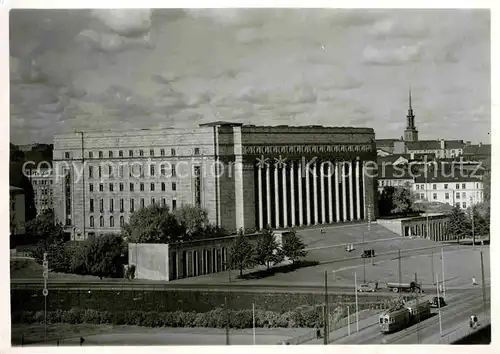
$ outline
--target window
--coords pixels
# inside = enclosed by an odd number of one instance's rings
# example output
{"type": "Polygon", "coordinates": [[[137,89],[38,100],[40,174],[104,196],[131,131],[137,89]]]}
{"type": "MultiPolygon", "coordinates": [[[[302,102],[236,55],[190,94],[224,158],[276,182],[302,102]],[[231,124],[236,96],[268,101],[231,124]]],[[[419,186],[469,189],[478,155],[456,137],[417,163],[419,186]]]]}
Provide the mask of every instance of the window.
{"type": "Polygon", "coordinates": [[[448,200],[449,200],[449,193],[445,193],[445,199],[448,200]]]}
{"type": "Polygon", "coordinates": [[[114,191],[114,188],[113,183],[110,183],[109,186],[109,191],[112,192],[114,191]]]}
{"type": "Polygon", "coordinates": [[[174,182],[172,182],[172,191],[176,191],[176,183],[174,182]]]}
{"type": "Polygon", "coordinates": [[[102,216],[100,216],[100,227],[104,227],[104,217],[102,216]]]}
{"type": "Polygon", "coordinates": [[[164,198],[162,198],[162,203],[161,201],[162,206],[166,206],[166,199],[164,198]]]}
{"type": "Polygon", "coordinates": [[[93,178],[93,166],[89,166],[89,178],[93,178]]]}
{"type": "Polygon", "coordinates": [[[95,200],[91,199],[89,201],[89,212],[94,212],[94,201],[95,200]]]}
{"type": "Polygon", "coordinates": [[[416,184],[416,188],[418,191],[420,186],[418,184],[417,186],[416,184]]]}
{"type": "Polygon", "coordinates": [[[422,190],[426,189],[424,188],[424,184],[422,184],[421,187],[422,190]]]}
{"type": "Polygon", "coordinates": [[[114,227],[114,217],[112,216],[111,215],[109,220],[110,224],[110,227],[114,227]]]}
{"type": "Polygon", "coordinates": [[[124,168],[125,167],[121,166],[119,168],[119,177],[122,178],[123,178],[124,174],[124,168]]]}
{"type": "Polygon", "coordinates": [[[448,189],[448,184],[444,184],[444,189],[448,189]]]}
{"type": "Polygon", "coordinates": [[[437,193],[433,193],[433,200],[436,200],[437,198],[437,193]]]}
{"type": "Polygon", "coordinates": [[[458,191],[456,194],[456,199],[460,199],[460,194],[458,191]]]}
{"type": "Polygon", "coordinates": [[[161,176],[166,176],[166,166],[162,164],[160,166],[160,170],[161,176]]]}
{"type": "Polygon", "coordinates": [[[466,189],[466,185],[464,182],[462,185],[462,189],[466,189]]]}
{"type": "Polygon", "coordinates": [[[108,176],[112,176],[113,175],[113,171],[112,166],[108,166],[108,176]]]}
{"type": "Polygon", "coordinates": [[[103,189],[103,185],[101,182],[99,185],[99,191],[101,192],[105,191],[103,189]]]}
{"type": "Polygon", "coordinates": [[[176,210],[176,201],[174,198],[172,201],[172,210],[176,210]]]}
{"type": "Polygon", "coordinates": [[[132,183],[131,182],[129,186],[130,188],[130,192],[134,192],[134,184],[132,183]]]}
{"type": "Polygon", "coordinates": [[[161,184],[161,191],[165,191],[166,189],[166,185],[163,181],[161,184]]]}
{"type": "Polygon", "coordinates": [[[156,166],[152,165],[150,167],[150,174],[151,176],[155,176],[155,167],[156,166]]]}
{"type": "Polygon", "coordinates": [[[171,173],[172,171],[171,175],[172,177],[176,177],[176,165],[172,165],[171,168],[171,173]]]}
{"type": "Polygon", "coordinates": [[[140,157],[144,156],[144,152],[141,148],[141,150],[139,150],[139,156],[142,156],[140,157]]]}
{"type": "Polygon", "coordinates": [[[140,191],[144,191],[144,183],[140,183],[140,191]]]}
{"type": "Polygon", "coordinates": [[[130,212],[134,212],[134,199],[130,199],[130,212]]]}
{"type": "Polygon", "coordinates": [[[93,185],[91,182],[89,185],[89,191],[92,192],[93,192],[93,185]]]}
{"type": "Polygon", "coordinates": [[[109,202],[109,210],[110,212],[114,212],[114,199],[110,199],[109,202]]]}
{"type": "Polygon", "coordinates": [[[109,158],[113,158],[113,151],[109,151],[108,154],[109,158]]]}
{"type": "Polygon", "coordinates": [[[153,196],[151,199],[151,204],[155,204],[155,199],[153,196]]]}
{"type": "Polygon", "coordinates": [[[103,199],[100,199],[100,212],[102,213],[104,210],[104,206],[103,199]]]}
{"type": "Polygon", "coordinates": [[[456,189],[460,189],[460,184],[456,184],[456,189]]]}
{"type": "Polygon", "coordinates": [[[64,153],[65,159],[69,159],[70,157],[70,152],[66,152],[64,153]]]}
{"type": "Polygon", "coordinates": [[[200,153],[200,149],[198,148],[194,148],[194,155],[199,155],[200,153]]]}
{"type": "Polygon", "coordinates": [[[171,156],[176,156],[176,152],[175,148],[171,148],[171,156]]]}
{"type": "Polygon", "coordinates": [[[433,184],[433,190],[436,190],[437,189],[437,185],[435,184],[433,184]]]}
{"type": "Polygon", "coordinates": [[[463,202],[462,205],[464,209],[467,208],[466,202],[463,202]]]}
{"type": "Polygon", "coordinates": [[[150,149],[150,156],[154,156],[154,149],[150,149]]]}
{"type": "Polygon", "coordinates": [[[462,199],[466,199],[466,193],[464,192],[462,192],[462,199]]]}
{"type": "Polygon", "coordinates": [[[98,177],[101,178],[102,176],[102,168],[100,165],[98,168],[98,177]]]}
{"type": "Polygon", "coordinates": [[[425,198],[425,194],[423,193],[421,193],[421,199],[424,200],[425,198]]]}
{"type": "Polygon", "coordinates": [[[120,199],[120,212],[123,213],[124,211],[124,199],[120,199]]]}
{"type": "Polygon", "coordinates": [[[119,150],[119,157],[123,157],[123,151],[121,150],[119,150]]]}
{"type": "Polygon", "coordinates": [[[99,158],[103,158],[103,152],[101,151],[98,152],[99,158]]]}
{"type": "Polygon", "coordinates": [[[165,156],[165,149],[160,149],[160,154],[161,156],[165,156]]]}
{"type": "Polygon", "coordinates": [[[125,223],[124,220],[124,216],[120,216],[120,227],[123,227],[125,223]]]}
{"type": "Polygon", "coordinates": [[[119,183],[119,191],[122,192],[123,192],[124,188],[124,184],[123,183],[119,183]]]}
{"type": "Polygon", "coordinates": [[[144,198],[141,198],[140,201],[140,208],[144,208],[145,204],[144,198]]]}
{"type": "Polygon", "coordinates": [[[155,183],[151,183],[150,185],[150,189],[151,191],[155,191],[155,183]]]}
{"type": "Polygon", "coordinates": [[[94,216],[90,216],[90,227],[94,227],[94,216]]]}
{"type": "Polygon", "coordinates": [[[90,151],[88,154],[88,156],[91,160],[93,157],[93,152],[90,151]]]}
{"type": "Polygon", "coordinates": [[[144,177],[144,173],[143,166],[139,166],[139,171],[140,177],[144,177]]]}
{"type": "Polygon", "coordinates": [[[129,150],[129,157],[133,157],[133,150],[129,150]]]}

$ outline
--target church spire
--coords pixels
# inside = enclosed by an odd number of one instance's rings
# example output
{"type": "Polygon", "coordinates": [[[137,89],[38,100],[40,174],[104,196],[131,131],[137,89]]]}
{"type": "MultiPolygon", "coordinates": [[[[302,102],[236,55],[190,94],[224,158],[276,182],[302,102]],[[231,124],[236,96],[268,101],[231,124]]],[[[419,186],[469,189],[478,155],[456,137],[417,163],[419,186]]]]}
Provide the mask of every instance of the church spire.
{"type": "Polygon", "coordinates": [[[416,130],[415,123],[415,117],[413,112],[412,103],[411,91],[411,87],[409,87],[408,100],[408,112],[406,117],[407,119],[407,126],[405,132],[405,141],[418,141],[418,131],[416,130]]]}

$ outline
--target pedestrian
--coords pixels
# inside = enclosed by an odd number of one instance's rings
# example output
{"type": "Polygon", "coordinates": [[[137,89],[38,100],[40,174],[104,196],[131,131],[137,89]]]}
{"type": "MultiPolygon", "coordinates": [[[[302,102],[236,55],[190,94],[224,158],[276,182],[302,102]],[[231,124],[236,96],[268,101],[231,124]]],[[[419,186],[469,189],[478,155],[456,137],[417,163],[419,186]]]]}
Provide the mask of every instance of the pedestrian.
{"type": "Polygon", "coordinates": [[[472,285],[475,286],[477,285],[476,278],[474,277],[472,277],[472,285]]]}
{"type": "Polygon", "coordinates": [[[319,339],[321,338],[321,332],[319,327],[316,323],[316,338],[319,339]]]}
{"type": "Polygon", "coordinates": [[[83,337],[80,337],[80,346],[82,346],[85,340],[83,337]]]}

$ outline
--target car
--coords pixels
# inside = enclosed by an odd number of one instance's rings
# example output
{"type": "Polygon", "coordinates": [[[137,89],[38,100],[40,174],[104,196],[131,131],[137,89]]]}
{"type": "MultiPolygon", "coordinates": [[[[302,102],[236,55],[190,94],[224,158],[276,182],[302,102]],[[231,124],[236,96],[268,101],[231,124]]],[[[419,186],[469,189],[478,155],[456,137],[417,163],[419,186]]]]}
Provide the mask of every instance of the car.
{"type": "Polygon", "coordinates": [[[446,306],[446,303],[443,297],[440,297],[434,296],[431,302],[431,306],[437,308],[437,307],[441,307],[446,306]]]}
{"type": "Polygon", "coordinates": [[[357,291],[360,292],[374,292],[376,291],[376,287],[374,284],[368,283],[363,283],[359,285],[357,291]]]}
{"type": "Polygon", "coordinates": [[[361,256],[361,258],[368,258],[375,257],[375,251],[372,249],[368,250],[364,250],[364,251],[361,256]]]}

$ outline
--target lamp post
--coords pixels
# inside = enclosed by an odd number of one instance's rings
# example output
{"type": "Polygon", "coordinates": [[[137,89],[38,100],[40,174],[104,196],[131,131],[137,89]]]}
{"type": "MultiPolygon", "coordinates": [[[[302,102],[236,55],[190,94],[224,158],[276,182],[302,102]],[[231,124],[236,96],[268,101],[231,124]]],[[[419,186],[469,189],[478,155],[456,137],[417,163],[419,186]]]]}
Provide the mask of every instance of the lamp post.
{"type": "Polygon", "coordinates": [[[473,199],[471,195],[470,199],[471,209],[471,220],[473,244],[473,248],[475,251],[475,231],[474,226],[475,228],[474,221],[474,208],[473,199]]]}

